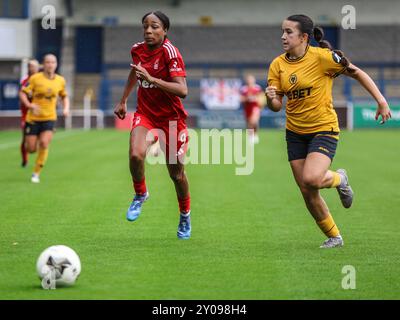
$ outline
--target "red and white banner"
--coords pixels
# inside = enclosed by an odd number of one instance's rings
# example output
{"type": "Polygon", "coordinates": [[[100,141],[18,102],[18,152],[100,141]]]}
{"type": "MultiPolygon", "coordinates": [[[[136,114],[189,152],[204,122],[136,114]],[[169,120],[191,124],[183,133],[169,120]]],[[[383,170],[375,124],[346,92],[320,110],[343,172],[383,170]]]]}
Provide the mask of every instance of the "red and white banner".
{"type": "Polygon", "coordinates": [[[242,84],[241,79],[231,78],[220,79],[214,78],[208,78],[206,79],[202,79],[200,83],[201,91],[201,101],[207,109],[214,110],[235,110],[240,108],[240,88],[242,84]]]}

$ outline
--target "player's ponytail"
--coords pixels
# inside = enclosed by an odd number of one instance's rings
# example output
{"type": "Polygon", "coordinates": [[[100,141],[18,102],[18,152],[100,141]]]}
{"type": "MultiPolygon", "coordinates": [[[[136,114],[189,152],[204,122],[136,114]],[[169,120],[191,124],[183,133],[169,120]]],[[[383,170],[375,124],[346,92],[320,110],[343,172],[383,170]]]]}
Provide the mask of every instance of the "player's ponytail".
{"type": "Polygon", "coordinates": [[[346,67],[346,71],[350,72],[351,73],[355,72],[354,68],[349,67],[350,63],[349,59],[348,58],[344,56],[344,54],[341,50],[333,49],[332,45],[326,40],[324,40],[324,32],[322,28],[317,26],[313,28],[313,33],[314,39],[318,42],[319,46],[323,48],[327,48],[334,52],[341,58],[340,60],[340,64],[344,67],[346,67]]]}
{"type": "Polygon", "coordinates": [[[341,58],[340,60],[340,64],[344,67],[346,67],[346,70],[351,73],[355,72],[355,69],[349,67],[350,63],[350,62],[348,58],[344,56],[344,54],[341,50],[333,49],[332,45],[326,40],[324,40],[324,32],[322,28],[318,26],[315,26],[313,30],[313,35],[315,40],[321,48],[327,48],[334,52],[341,58]]]}
{"type": "Polygon", "coordinates": [[[315,40],[321,48],[327,48],[331,50],[333,50],[333,46],[328,42],[330,41],[324,40],[324,32],[322,28],[318,26],[317,26],[313,28],[313,36],[315,40]]]}

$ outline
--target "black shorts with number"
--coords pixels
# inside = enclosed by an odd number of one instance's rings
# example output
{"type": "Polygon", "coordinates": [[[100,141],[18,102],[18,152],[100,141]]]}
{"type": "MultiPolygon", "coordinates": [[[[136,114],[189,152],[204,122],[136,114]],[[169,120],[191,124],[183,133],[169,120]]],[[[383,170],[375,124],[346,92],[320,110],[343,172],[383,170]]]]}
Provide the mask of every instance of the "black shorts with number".
{"type": "Polygon", "coordinates": [[[317,152],[327,155],[332,161],[335,154],[337,146],[339,136],[339,132],[327,131],[319,132],[308,134],[299,134],[292,131],[286,129],[286,136],[288,156],[289,161],[301,159],[305,159],[309,153],[313,152],[317,152]]]}
{"type": "Polygon", "coordinates": [[[24,131],[26,136],[27,135],[41,135],[39,134],[45,131],[54,131],[55,121],[35,121],[33,122],[26,122],[24,131]]]}

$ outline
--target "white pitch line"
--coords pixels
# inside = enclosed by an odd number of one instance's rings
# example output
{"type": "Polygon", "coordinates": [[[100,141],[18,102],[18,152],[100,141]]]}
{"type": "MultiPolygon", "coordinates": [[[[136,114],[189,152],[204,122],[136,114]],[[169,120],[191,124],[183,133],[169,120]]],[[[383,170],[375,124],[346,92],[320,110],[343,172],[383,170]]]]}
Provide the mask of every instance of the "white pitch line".
{"type": "MultiPolygon", "coordinates": [[[[58,133],[55,134],[52,140],[58,140],[72,136],[78,133],[81,133],[85,131],[79,130],[67,130],[69,131],[65,131],[58,133]]],[[[14,141],[2,144],[0,144],[0,150],[5,150],[10,148],[14,148],[19,146],[21,142],[21,140],[17,140],[19,141],[14,141]]]]}

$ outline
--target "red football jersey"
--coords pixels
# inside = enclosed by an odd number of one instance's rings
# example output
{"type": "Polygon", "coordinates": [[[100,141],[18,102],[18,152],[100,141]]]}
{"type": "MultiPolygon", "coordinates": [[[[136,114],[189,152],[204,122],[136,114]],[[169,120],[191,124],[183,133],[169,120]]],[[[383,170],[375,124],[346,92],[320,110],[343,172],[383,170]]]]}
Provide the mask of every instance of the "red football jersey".
{"type": "Polygon", "coordinates": [[[246,85],[242,86],[240,90],[241,95],[245,97],[244,108],[248,108],[259,107],[258,99],[257,98],[260,93],[262,93],[262,88],[257,84],[256,84],[250,88],[246,85]]]}
{"type": "MultiPolygon", "coordinates": [[[[27,113],[28,109],[25,105],[24,106],[20,100],[20,109],[23,117],[25,117],[27,113]]],[[[30,76],[27,76],[21,80],[20,84],[20,88],[22,88],[28,85],[29,77],[30,76]]]]}
{"type": "MultiPolygon", "coordinates": [[[[158,49],[150,50],[145,42],[136,43],[132,46],[131,53],[132,59],[134,64],[139,64],[146,69],[151,76],[167,81],[172,81],[172,78],[179,76],[186,77],[185,66],[182,57],[178,49],[166,38],[162,44],[158,49]]],[[[142,79],[138,79],[137,108],[137,112],[142,114],[152,119],[156,122],[160,120],[171,120],[186,119],[187,113],[180,98],[175,95],[162,90],[142,79]]]]}

